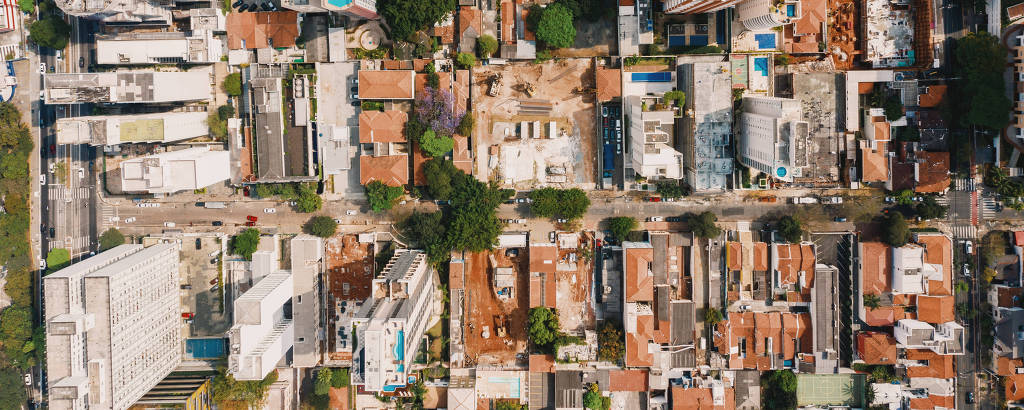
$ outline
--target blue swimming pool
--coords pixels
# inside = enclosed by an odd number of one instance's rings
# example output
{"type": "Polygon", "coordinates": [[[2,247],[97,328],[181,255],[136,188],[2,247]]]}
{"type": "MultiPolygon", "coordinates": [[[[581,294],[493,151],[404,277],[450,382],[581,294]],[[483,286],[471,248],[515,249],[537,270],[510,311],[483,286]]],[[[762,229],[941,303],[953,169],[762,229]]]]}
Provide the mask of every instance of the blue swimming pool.
{"type": "Polygon", "coordinates": [[[404,361],[404,331],[400,329],[397,333],[395,345],[393,353],[396,359],[400,361],[404,361]]]}
{"type": "Polygon", "coordinates": [[[186,356],[192,359],[211,359],[224,357],[226,353],[225,339],[221,338],[195,338],[186,340],[186,356]]]}
{"type": "Polygon", "coordinates": [[[769,66],[767,57],[757,57],[753,59],[754,71],[758,72],[763,76],[768,76],[768,66],[769,66]]]}
{"type": "Polygon", "coordinates": [[[755,41],[759,50],[775,49],[777,44],[776,39],[776,35],[773,33],[765,33],[763,34],[755,34],[755,41]]]}
{"type": "Polygon", "coordinates": [[[788,5],[786,5],[786,13],[787,17],[795,17],[796,15],[796,6],[792,4],[788,5]]]}
{"type": "Polygon", "coordinates": [[[672,77],[672,72],[636,72],[631,74],[631,78],[633,82],[667,82],[671,81],[672,77]]]}

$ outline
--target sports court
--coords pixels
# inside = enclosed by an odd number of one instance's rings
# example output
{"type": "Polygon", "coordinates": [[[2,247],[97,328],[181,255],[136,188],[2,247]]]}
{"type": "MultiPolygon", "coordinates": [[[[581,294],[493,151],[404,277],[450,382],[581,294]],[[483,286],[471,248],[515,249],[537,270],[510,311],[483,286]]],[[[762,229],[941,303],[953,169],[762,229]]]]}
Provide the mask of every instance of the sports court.
{"type": "Polygon", "coordinates": [[[809,405],[826,406],[833,405],[838,406],[842,405],[854,408],[863,407],[866,375],[856,374],[839,374],[823,375],[801,374],[797,376],[797,405],[802,407],[809,405]]]}

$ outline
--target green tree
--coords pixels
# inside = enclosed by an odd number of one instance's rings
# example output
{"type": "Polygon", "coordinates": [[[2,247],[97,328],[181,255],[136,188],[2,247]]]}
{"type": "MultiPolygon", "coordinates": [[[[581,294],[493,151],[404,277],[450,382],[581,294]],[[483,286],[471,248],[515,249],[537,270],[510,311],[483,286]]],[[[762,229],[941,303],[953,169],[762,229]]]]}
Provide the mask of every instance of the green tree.
{"type": "Polygon", "coordinates": [[[538,24],[537,30],[535,33],[537,38],[549,46],[557,48],[564,48],[571,47],[575,41],[576,31],[573,22],[573,14],[563,5],[558,3],[554,3],[545,8],[538,24]]]}
{"type": "Polygon", "coordinates": [[[51,48],[57,50],[61,50],[65,48],[70,38],[71,28],[63,19],[54,15],[46,15],[45,17],[32,23],[29,28],[31,40],[41,46],[51,48]]]}
{"type": "Polygon", "coordinates": [[[27,395],[23,384],[21,372],[16,369],[7,367],[0,369],[0,409],[5,410],[20,410],[27,400],[27,395]]]}
{"type": "Polygon", "coordinates": [[[623,216],[621,217],[614,217],[609,219],[608,225],[613,237],[621,242],[626,239],[627,235],[638,227],[638,222],[635,218],[623,216]]]}
{"type": "Polygon", "coordinates": [[[68,250],[63,248],[55,248],[50,250],[46,258],[48,272],[55,272],[70,265],[70,254],[68,250]]]}
{"type": "Polygon", "coordinates": [[[312,217],[305,225],[304,230],[308,233],[323,238],[328,238],[334,235],[337,229],[337,223],[332,217],[320,215],[312,217]]]}
{"type": "Polygon", "coordinates": [[[234,116],[236,112],[233,106],[229,104],[225,104],[218,107],[217,112],[218,116],[223,120],[226,120],[234,116]]]}
{"type": "Polygon", "coordinates": [[[583,401],[585,408],[592,410],[608,410],[610,407],[610,398],[602,396],[597,383],[590,383],[587,387],[587,389],[584,394],[583,401]]]}
{"type": "Polygon", "coordinates": [[[401,231],[420,248],[424,249],[432,263],[439,263],[447,259],[450,255],[451,247],[447,243],[446,236],[447,228],[445,225],[442,212],[423,213],[415,211],[400,224],[401,231]]]}
{"type": "Polygon", "coordinates": [[[675,103],[675,106],[680,107],[684,106],[686,97],[685,92],[678,90],[671,91],[665,92],[663,98],[667,101],[671,101],[675,103]]]}
{"type": "Polygon", "coordinates": [[[475,124],[475,118],[471,110],[465,113],[461,119],[457,128],[456,129],[456,134],[466,137],[470,137],[475,124]]]}
{"type": "Polygon", "coordinates": [[[931,196],[925,196],[923,201],[917,204],[916,209],[918,216],[925,220],[945,218],[948,208],[937,203],[935,197],[931,196]]]}
{"type": "Polygon", "coordinates": [[[701,238],[710,239],[718,236],[721,234],[721,230],[717,225],[717,216],[712,212],[706,211],[700,214],[690,214],[687,219],[687,223],[694,235],[701,238]]]}
{"type": "Polygon", "coordinates": [[[718,309],[713,307],[710,307],[705,310],[705,317],[704,319],[707,324],[713,326],[723,321],[723,316],[722,312],[718,309]]]}
{"type": "Polygon", "coordinates": [[[890,121],[895,121],[904,116],[904,109],[903,104],[898,96],[893,95],[888,97],[885,102],[883,107],[886,119],[890,121]]]}
{"type": "Polygon", "coordinates": [[[909,242],[911,234],[907,223],[902,214],[898,212],[891,212],[888,216],[883,219],[883,242],[894,247],[901,247],[909,242]]]}
{"type": "Polygon", "coordinates": [[[494,53],[498,51],[498,43],[495,38],[487,34],[484,34],[477,38],[476,44],[478,55],[482,58],[490,58],[494,53]]]}
{"type": "Polygon", "coordinates": [[[279,377],[276,370],[270,372],[262,380],[252,381],[237,381],[232,375],[228,374],[225,368],[220,367],[211,382],[211,400],[222,408],[235,408],[239,402],[243,403],[245,408],[261,408],[265,402],[267,392],[271,384],[275,383],[279,377]]]}
{"type": "Polygon", "coordinates": [[[865,294],[863,297],[863,305],[871,310],[877,309],[880,305],[880,299],[878,295],[874,294],[865,294]]]}
{"type": "Polygon", "coordinates": [[[456,58],[456,63],[462,68],[467,69],[474,66],[476,62],[476,58],[473,54],[460,52],[456,58]]]}
{"type": "Polygon", "coordinates": [[[529,407],[526,405],[520,405],[517,401],[509,400],[493,400],[493,404],[494,410],[525,410],[529,407]]]}
{"type": "Polygon", "coordinates": [[[957,40],[955,53],[957,61],[958,73],[967,82],[961,90],[964,94],[967,112],[966,118],[968,123],[997,130],[1001,130],[1007,126],[1013,103],[1005,96],[1005,81],[1003,75],[1006,63],[1007,50],[994,35],[983,32],[971,33],[957,40]]]}
{"type": "Polygon", "coordinates": [[[453,181],[453,192],[451,198],[450,216],[448,220],[447,241],[452,250],[465,250],[476,252],[492,249],[498,237],[504,227],[496,217],[495,210],[501,203],[513,195],[514,191],[500,188],[495,184],[486,184],[469,175],[458,173],[453,181]]]}
{"type": "Polygon", "coordinates": [[[348,387],[350,383],[350,376],[348,368],[337,368],[333,370],[331,381],[331,386],[335,388],[339,388],[348,387]]]}
{"type": "Polygon", "coordinates": [[[313,188],[308,185],[303,184],[299,189],[298,195],[296,198],[296,207],[299,212],[306,213],[311,213],[320,210],[322,206],[322,198],[317,194],[313,188]]]}
{"type": "MultiPolygon", "coordinates": [[[[5,345],[11,341],[18,341],[22,343],[32,338],[32,310],[28,307],[21,307],[13,306],[5,309],[0,313],[0,335],[5,345]]],[[[17,348],[22,348],[20,343],[17,348]]]]}
{"type": "Polygon", "coordinates": [[[223,141],[227,138],[227,122],[217,113],[209,113],[207,119],[207,124],[210,136],[216,140],[223,141]]]}
{"type": "Polygon", "coordinates": [[[231,73],[226,76],[223,81],[222,85],[224,92],[230,96],[237,96],[241,95],[242,90],[241,85],[241,77],[240,73],[231,73]]]}
{"type": "Polygon", "coordinates": [[[624,353],[624,343],[622,330],[618,324],[611,321],[604,321],[598,330],[598,351],[597,353],[599,360],[616,363],[621,359],[624,353]]]}
{"type": "Polygon", "coordinates": [[[319,395],[328,395],[331,386],[332,380],[332,372],[330,368],[326,367],[321,367],[316,374],[314,388],[314,394],[319,395]]]}
{"type": "Polygon", "coordinates": [[[378,10],[391,29],[391,38],[395,40],[409,40],[416,31],[424,30],[441,21],[455,10],[455,0],[383,0],[377,3],[378,10]]]}
{"type": "Polygon", "coordinates": [[[796,244],[801,242],[803,231],[800,222],[791,216],[786,214],[785,216],[781,217],[778,223],[778,231],[781,237],[791,244],[796,244]]]}
{"type": "Polygon", "coordinates": [[[531,342],[538,347],[547,347],[552,345],[559,336],[560,330],[557,312],[553,309],[542,306],[531,308],[528,315],[528,334],[531,342]]]}
{"type": "Polygon", "coordinates": [[[436,157],[427,161],[423,166],[424,175],[427,185],[427,191],[431,198],[439,200],[446,200],[450,198],[453,189],[452,182],[456,175],[461,173],[452,162],[440,157],[436,157]]]}
{"type": "Polygon", "coordinates": [[[797,382],[795,374],[791,371],[787,370],[776,370],[768,372],[761,373],[761,393],[762,397],[761,402],[763,408],[770,409],[795,409],[797,404],[796,399],[796,394],[797,382]]]}
{"type": "Polygon", "coordinates": [[[374,180],[364,186],[369,204],[371,208],[374,212],[380,212],[391,209],[397,202],[400,197],[405,193],[403,187],[393,187],[376,180],[374,180]]]}
{"type": "Polygon", "coordinates": [[[18,0],[18,4],[19,8],[23,13],[28,14],[32,13],[35,9],[35,5],[33,0],[18,0]]]}
{"type": "Polygon", "coordinates": [[[451,152],[454,146],[454,141],[451,137],[443,135],[438,135],[432,130],[428,130],[419,138],[420,146],[424,153],[431,157],[442,157],[448,153],[451,152]]]}
{"type": "Polygon", "coordinates": [[[534,214],[541,217],[559,217],[571,220],[581,218],[589,207],[590,201],[585,192],[578,188],[568,189],[558,189],[549,187],[545,187],[531,192],[529,196],[532,201],[531,205],[531,209],[534,214]]]}
{"type": "Polygon", "coordinates": [[[230,244],[231,253],[237,255],[244,257],[247,260],[251,260],[252,255],[256,250],[258,246],[260,238],[260,231],[254,228],[249,228],[237,235],[236,235],[231,239],[230,244]]]}
{"type": "Polygon", "coordinates": [[[99,250],[104,251],[125,243],[125,237],[117,228],[108,228],[99,238],[99,250]]]}
{"type": "Polygon", "coordinates": [[[671,182],[663,181],[657,183],[657,192],[664,198],[674,199],[683,197],[683,196],[687,195],[686,189],[681,185],[677,182],[671,182]]]}

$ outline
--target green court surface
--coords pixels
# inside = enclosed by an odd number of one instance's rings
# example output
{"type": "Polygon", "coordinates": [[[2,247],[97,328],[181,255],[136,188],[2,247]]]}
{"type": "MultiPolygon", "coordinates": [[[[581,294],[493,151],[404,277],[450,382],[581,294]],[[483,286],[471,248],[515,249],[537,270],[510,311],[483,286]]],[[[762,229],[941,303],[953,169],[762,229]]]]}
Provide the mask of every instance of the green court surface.
{"type": "Polygon", "coordinates": [[[822,375],[800,374],[797,378],[797,406],[814,405],[843,405],[855,408],[862,407],[864,399],[864,392],[866,375],[856,374],[838,374],[822,375]]]}

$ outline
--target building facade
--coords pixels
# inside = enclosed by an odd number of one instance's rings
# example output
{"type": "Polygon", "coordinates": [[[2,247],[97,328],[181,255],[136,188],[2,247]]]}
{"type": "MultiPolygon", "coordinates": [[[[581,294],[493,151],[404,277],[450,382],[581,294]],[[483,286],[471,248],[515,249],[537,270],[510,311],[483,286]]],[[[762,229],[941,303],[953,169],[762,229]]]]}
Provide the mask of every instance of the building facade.
{"type": "Polygon", "coordinates": [[[142,245],[121,245],[47,276],[42,280],[45,291],[47,342],[47,369],[49,376],[49,408],[54,409],[127,409],[173,371],[182,360],[182,333],[180,325],[179,274],[179,245],[175,243],[153,245],[144,249],[142,245]]]}
{"type": "Polygon", "coordinates": [[[691,14],[712,13],[730,7],[737,5],[742,0],[669,0],[664,2],[664,12],[668,14],[691,14]]]}

